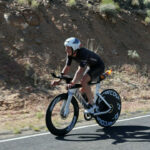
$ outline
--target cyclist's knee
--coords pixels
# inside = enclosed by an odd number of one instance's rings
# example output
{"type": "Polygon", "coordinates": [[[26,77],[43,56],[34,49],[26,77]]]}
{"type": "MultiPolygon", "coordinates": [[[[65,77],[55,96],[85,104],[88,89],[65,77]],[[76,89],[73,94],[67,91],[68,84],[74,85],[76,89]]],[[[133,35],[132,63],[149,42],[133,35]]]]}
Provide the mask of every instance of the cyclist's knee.
{"type": "Polygon", "coordinates": [[[81,94],[82,93],[86,92],[85,91],[83,87],[80,89],[81,94]]]}
{"type": "MultiPolygon", "coordinates": [[[[87,86],[87,84],[86,80],[82,79],[81,82],[82,87],[85,87],[87,86]]],[[[83,89],[85,88],[81,88],[83,89]]]]}
{"type": "Polygon", "coordinates": [[[87,87],[88,85],[89,80],[90,82],[90,76],[86,76],[82,78],[81,83],[82,87],[87,87]]]}

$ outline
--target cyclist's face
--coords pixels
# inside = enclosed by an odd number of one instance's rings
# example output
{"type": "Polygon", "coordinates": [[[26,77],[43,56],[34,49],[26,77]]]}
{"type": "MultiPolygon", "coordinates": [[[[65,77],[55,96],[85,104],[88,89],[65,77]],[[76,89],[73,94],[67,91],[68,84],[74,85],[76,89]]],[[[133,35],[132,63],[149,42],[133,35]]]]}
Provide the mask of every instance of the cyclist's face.
{"type": "Polygon", "coordinates": [[[66,46],[65,49],[66,52],[68,56],[71,56],[72,55],[72,51],[71,47],[66,46]]]}

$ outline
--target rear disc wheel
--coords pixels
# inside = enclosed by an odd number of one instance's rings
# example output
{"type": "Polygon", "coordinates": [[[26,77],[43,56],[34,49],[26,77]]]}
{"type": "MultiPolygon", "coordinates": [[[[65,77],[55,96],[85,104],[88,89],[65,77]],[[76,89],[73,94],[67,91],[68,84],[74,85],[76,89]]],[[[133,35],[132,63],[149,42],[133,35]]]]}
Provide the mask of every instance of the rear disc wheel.
{"type": "MultiPolygon", "coordinates": [[[[98,124],[103,127],[109,127],[113,125],[118,119],[120,115],[121,109],[121,99],[119,95],[115,90],[111,89],[106,89],[108,90],[104,90],[101,94],[107,102],[112,108],[107,114],[106,114],[95,116],[95,119],[98,124]]],[[[100,101],[100,104],[98,99],[97,104],[98,106],[100,111],[103,112],[101,111],[106,111],[108,110],[108,106],[102,101],[100,101]]]]}

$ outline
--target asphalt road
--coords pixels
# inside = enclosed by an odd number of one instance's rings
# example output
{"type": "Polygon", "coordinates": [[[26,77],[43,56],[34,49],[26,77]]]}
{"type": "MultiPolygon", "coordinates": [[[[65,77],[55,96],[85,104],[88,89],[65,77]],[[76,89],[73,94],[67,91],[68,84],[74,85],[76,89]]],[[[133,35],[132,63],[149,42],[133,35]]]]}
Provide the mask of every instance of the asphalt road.
{"type": "Polygon", "coordinates": [[[69,133],[69,134],[62,138],[60,138],[48,133],[43,133],[35,135],[19,137],[11,139],[0,140],[0,150],[60,150],[58,149],[65,150],[85,150],[83,149],[90,150],[150,150],[150,115],[144,115],[146,116],[141,116],[139,117],[119,120],[114,126],[108,129],[105,129],[95,124],[93,125],[77,128],[69,133]]]}

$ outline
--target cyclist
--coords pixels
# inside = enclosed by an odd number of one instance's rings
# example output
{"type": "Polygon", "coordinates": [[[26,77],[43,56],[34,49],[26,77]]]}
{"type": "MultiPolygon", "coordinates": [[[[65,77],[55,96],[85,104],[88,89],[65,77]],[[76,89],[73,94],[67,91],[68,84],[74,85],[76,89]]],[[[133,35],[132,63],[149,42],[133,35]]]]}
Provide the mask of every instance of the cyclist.
{"type": "MultiPolygon", "coordinates": [[[[68,83],[68,88],[70,88],[80,80],[81,82],[82,87],[81,92],[86,94],[86,95],[88,99],[88,109],[85,110],[85,113],[94,113],[94,108],[95,110],[96,106],[93,101],[94,98],[92,93],[91,88],[88,84],[90,82],[98,78],[104,71],[104,64],[102,60],[98,55],[91,51],[85,48],[81,47],[81,43],[80,40],[74,37],[69,37],[71,38],[66,39],[64,43],[66,54],[67,52],[67,56],[66,63],[63,69],[61,74],[64,75],[68,74],[72,61],[73,60],[74,60],[79,63],[79,66],[75,74],[73,79],[69,85],[68,83]]],[[[51,85],[54,86],[59,84],[61,80],[60,79],[56,81],[53,81],[51,85]]]]}

